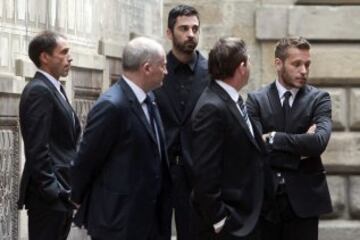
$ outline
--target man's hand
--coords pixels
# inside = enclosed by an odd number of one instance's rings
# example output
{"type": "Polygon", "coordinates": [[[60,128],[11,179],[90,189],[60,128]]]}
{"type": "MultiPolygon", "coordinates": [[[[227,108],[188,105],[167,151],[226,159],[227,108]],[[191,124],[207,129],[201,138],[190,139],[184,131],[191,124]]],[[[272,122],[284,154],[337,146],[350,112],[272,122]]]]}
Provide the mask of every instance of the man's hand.
{"type": "Polygon", "coordinates": [[[314,124],[310,126],[306,133],[309,134],[314,134],[316,130],[316,124],[314,124]]]}
{"type": "Polygon", "coordinates": [[[218,234],[220,233],[224,226],[226,219],[226,217],[224,218],[219,222],[213,225],[215,233],[218,234]]]}
{"type": "Polygon", "coordinates": [[[81,205],[69,199],[69,200],[73,206],[77,209],[79,209],[81,205]]]}
{"type": "Polygon", "coordinates": [[[270,136],[271,132],[267,133],[266,133],[262,135],[262,138],[265,143],[267,142],[267,140],[270,136]]]}

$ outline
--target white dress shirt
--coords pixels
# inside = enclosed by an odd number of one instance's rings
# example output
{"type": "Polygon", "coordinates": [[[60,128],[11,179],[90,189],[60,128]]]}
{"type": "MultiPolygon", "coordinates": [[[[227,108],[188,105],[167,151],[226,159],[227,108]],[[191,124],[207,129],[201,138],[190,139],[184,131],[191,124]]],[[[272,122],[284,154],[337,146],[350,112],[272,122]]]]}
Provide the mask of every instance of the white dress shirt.
{"type": "MultiPolygon", "coordinates": [[[[244,116],[244,114],[241,109],[237,102],[238,102],[239,96],[240,96],[236,89],[228,84],[220,80],[215,80],[217,84],[225,90],[230,97],[235,103],[241,115],[244,116]]],[[[254,133],[252,125],[249,118],[248,118],[246,122],[252,135],[253,137],[254,135],[254,133]]]]}
{"type": "Polygon", "coordinates": [[[37,71],[44,75],[45,75],[45,76],[55,87],[63,98],[66,100],[66,98],[63,94],[60,89],[61,84],[59,80],[55,79],[53,76],[46,72],[40,69],[37,69],[37,71]]]}

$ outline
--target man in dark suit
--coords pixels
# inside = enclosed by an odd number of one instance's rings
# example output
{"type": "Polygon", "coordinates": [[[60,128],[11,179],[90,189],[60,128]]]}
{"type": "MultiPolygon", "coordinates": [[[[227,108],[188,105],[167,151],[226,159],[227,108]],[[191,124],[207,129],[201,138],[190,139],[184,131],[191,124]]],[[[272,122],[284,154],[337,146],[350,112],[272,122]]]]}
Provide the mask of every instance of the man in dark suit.
{"type": "Polygon", "coordinates": [[[54,32],[46,31],[36,36],[29,44],[29,56],[38,69],[34,77],[26,86],[21,96],[20,105],[20,119],[21,131],[24,142],[26,160],[20,187],[19,209],[22,209],[24,204],[28,212],[29,239],[43,240],[63,240],[67,238],[71,224],[73,205],[69,199],[71,188],[69,176],[70,162],[74,160],[76,153],[76,147],[80,130],[79,121],[67,98],[59,79],[67,76],[70,69],[71,58],[69,54],[69,47],[65,37],[54,32]]]}
{"type": "Polygon", "coordinates": [[[223,38],[216,42],[209,54],[209,72],[213,79],[199,99],[192,115],[192,157],[194,164],[194,178],[193,203],[198,215],[196,239],[207,240],[215,239],[228,240],[259,239],[259,229],[257,224],[262,208],[265,189],[264,184],[266,164],[265,151],[261,136],[249,118],[243,101],[238,92],[248,83],[250,64],[245,44],[242,40],[235,38],[223,38]]]}
{"type": "Polygon", "coordinates": [[[332,208],[324,169],[320,155],[325,149],[329,140],[332,127],[331,116],[331,101],[328,93],[307,84],[311,60],[310,55],[310,43],[302,37],[280,39],[275,50],[275,66],[277,73],[276,81],[261,89],[249,94],[248,101],[249,112],[257,126],[263,134],[263,138],[267,143],[271,156],[270,162],[276,182],[276,204],[270,221],[264,221],[263,228],[263,239],[282,240],[313,240],[318,239],[318,229],[319,215],[331,212],[332,208]]]}
{"type": "Polygon", "coordinates": [[[170,181],[167,158],[165,148],[163,128],[156,105],[149,92],[154,89],[160,87],[164,76],[167,72],[165,54],[164,50],[160,44],[148,38],[141,37],[133,40],[124,48],[122,61],[123,77],[101,96],[89,113],[86,126],[78,155],[72,168],[73,192],[72,199],[81,206],[75,218],[75,223],[80,226],[84,225],[92,239],[103,240],[152,240],[160,235],[163,227],[162,208],[163,195],[170,181]]]}
{"type": "Polygon", "coordinates": [[[196,9],[190,6],[184,5],[178,5],[169,12],[167,35],[172,43],[172,49],[167,55],[167,65],[168,73],[165,78],[164,85],[155,92],[160,112],[164,125],[167,142],[167,151],[169,156],[170,168],[173,185],[169,197],[167,217],[168,221],[167,234],[163,240],[170,240],[171,234],[171,223],[173,208],[175,212],[175,220],[178,240],[191,240],[191,215],[190,194],[192,187],[192,163],[189,148],[189,143],[190,117],[195,104],[208,82],[207,60],[195,49],[198,43],[200,30],[199,15],[196,9]]]}

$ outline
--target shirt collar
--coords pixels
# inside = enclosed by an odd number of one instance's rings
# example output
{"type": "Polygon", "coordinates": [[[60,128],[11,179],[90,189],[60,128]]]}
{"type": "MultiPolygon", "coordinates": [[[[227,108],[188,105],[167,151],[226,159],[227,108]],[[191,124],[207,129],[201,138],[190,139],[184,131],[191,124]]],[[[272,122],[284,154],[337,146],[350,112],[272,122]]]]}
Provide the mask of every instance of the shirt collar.
{"type": "Polygon", "coordinates": [[[300,89],[296,88],[286,89],[277,79],[275,82],[278,92],[279,96],[279,99],[282,99],[284,95],[284,94],[286,91],[290,91],[291,92],[291,96],[294,98],[295,98],[299,90],[300,89]]]}
{"type": "Polygon", "coordinates": [[[61,85],[60,81],[54,78],[53,76],[46,72],[40,69],[37,69],[37,71],[44,75],[55,87],[59,92],[60,90],[60,85],[61,85]]]}
{"type": "Polygon", "coordinates": [[[196,50],[193,55],[193,56],[189,62],[184,64],[185,63],[180,62],[175,56],[172,52],[171,50],[169,53],[169,63],[171,62],[174,69],[176,69],[181,65],[188,65],[189,69],[190,67],[191,71],[193,71],[195,70],[196,64],[198,60],[198,53],[196,50]]]}
{"type": "Polygon", "coordinates": [[[237,102],[239,98],[239,94],[237,90],[233,87],[223,81],[219,80],[215,80],[215,81],[218,85],[224,89],[234,102],[237,103],[237,102]]]}
{"type": "Polygon", "coordinates": [[[146,97],[146,93],[138,86],[133,82],[123,75],[122,76],[125,81],[129,86],[132,90],[139,102],[141,104],[143,103],[146,97]]]}

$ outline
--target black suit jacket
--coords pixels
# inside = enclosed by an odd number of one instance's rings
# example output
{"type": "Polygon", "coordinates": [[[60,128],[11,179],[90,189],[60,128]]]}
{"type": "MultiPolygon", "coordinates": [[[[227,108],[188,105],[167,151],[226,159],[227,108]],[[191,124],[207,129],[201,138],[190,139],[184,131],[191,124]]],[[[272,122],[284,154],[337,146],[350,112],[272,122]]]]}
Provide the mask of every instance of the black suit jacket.
{"type": "MultiPolygon", "coordinates": [[[[101,96],[89,113],[86,126],[78,155],[72,169],[73,191],[72,200],[82,204],[74,221],[79,226],[84,225],[92,237],[104,239],[122,239],[135,240],[146,239],[154,223],[162,227],[161,219],[162,194],[169,180],[166,152],[162,146],[161,158],[155,136],[147,120],[142,108],[132,90],[122,78],[101,96]]],[[[162,142],[164,138],[162,125],[159,125],[159,136],[162,142]]],[[[156,109],[156,117],[159,122],[161,117],[156,109]]]]}
{"type": "Polygon", "coordinates": [[[239,237],[249,234],[254,228],[258,220],[262,207],[264,192],[265,149],[258,131],[254,128],[255,137],[252,136],[246,123],[235,103],[225,91],[216,82],[211,82],[210,86],[201,95],[192,115],[192,155],[194,163],[194,180],[193,199],[194,207],[199,213],[203,228],[212,229],[213,225],[226,217],[226,221],[221,234],[239,237]]]}
{"type": "Polygon", "coordinates": [[[70,195],[71,188],[70,179],[70,163],[74,160],[76,153],[76,147],[80,131],[80,127],[78,119],[74,111],[70,105],[61,95],[52,83],[42,74],[37,72],[32,80],[26,86],[21,96],[20,105],[20,119],[21,131],[24,142],[26,160],[20,188],[20,197],[18,203],[20,210],[25,203],[26,208],[49,208],[59,210],[67,210],[70,206],[67,200],[70,195]]]}
{"type": "Polygon", "coordinates": [[[291,204],[296,214],[301,217],[307,217],[318,216],[332,211],[331,201],[326,180],[324,168],[320,156],[325,149],[329,140],[332,128],[331,113],[331,102],[329,94],[309,85],[306,85],[298,91],[291,108],[290,119],[286,127],[283,118],[283,113],[281,104],[275,82],[259,90],[249,94],[247,102],[249,113],[262,133],[267,133],[273,131],[277,132],[275,136],[273,144],[269,145],[271,155],[270,162],[273,168],[277,171],[281,171],[285,173],[286,187],[291,204]],[[307,130],[312,124],[316,124],[316,130],[315,134],[306,134],[307,130]]]}
{"type": "Polygon", "coordinates": [[[181,113],[180,108],[180,104],[176,98],[176,85],[175,80],[172,76],[174,75],[173,60],[174,56],[170,57],[171,52],[167,56],[168,65],[173,67],[168,67],[168,74],[165,76],[162,87],[154,91],[159,106],[159,110],[163,121],[166,136],[167,148],[170,162],[174,161],[174,158],[179,150],[188,176],[188,181],[191,182],[192,163],[189,149],[190,149],[189,143],[191,126],[190,121],[192,112],[197,101],[205,87],[207,86],[209,81],[207,61],[201,54],[197,52],[198,56],[198,59],[194,69],[193,82],[190,89],[190,96],[186,104],[184,114],[181,113]]]}

